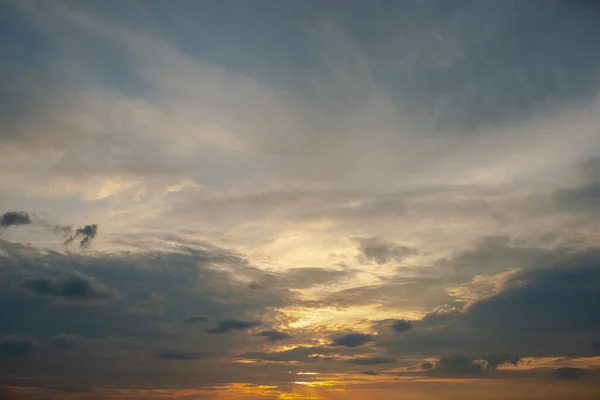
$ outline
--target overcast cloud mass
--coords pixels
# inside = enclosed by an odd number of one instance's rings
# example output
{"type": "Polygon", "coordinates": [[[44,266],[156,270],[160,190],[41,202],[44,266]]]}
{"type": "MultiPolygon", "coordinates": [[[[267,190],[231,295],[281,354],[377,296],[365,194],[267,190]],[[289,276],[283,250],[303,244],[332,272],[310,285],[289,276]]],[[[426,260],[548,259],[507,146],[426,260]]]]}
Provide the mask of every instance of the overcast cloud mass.
{"type": "Polygon", "coordinates": [[[0,399],[364,399],[596,399],[600,391],[600,3],[582,0],[419,1],[135,0],[5,0],[0,2],[0,311],[0,399]]]}

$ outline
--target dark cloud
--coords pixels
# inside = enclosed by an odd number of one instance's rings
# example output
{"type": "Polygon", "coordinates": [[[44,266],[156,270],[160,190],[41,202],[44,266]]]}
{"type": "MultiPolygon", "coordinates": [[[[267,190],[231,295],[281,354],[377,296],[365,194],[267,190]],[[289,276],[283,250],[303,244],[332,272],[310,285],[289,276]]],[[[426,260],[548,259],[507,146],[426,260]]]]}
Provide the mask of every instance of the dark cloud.
{"type": "Polygon", "coordinates": [[[600,307],[600,297],[597,289],[600,285],[600,266],[597,252],[592,252],[558,262],[558,266],[524,271],[512,277],[507,283],[507,288],[497,294],[474,303],[461,316],[461,324],[488,331],[505,332],[569,333],[590,332],[600,329],[600,320],[597,316],[597,311],[600,307]]]}
{"type": "Polygon", "coordinates": [[[6,357],[13,356],[18,357],[27,355],[35,351],[39,346],[36,342],[29,338],[25,337],[21,337],[14,335],[9,335],[0,337],[0,357],[6,357]]]}
{"type": "Polygon", "coordinates": [[[442,357],[431,371],[433,374],[448,375],[468,375],[480,373],[482,370],[482,365],[472,358],[459,355],[453,355],[455,356],[442,357]]]}
{"type": "Polygon", "coordinates": [[[389,357],[378,356],[376,357],[361,357],[350,359],[348,362],[359,365],[373,365],[386,364],[395,363],[397,359],[389,357]]]}
{"type": "Polygon", "coordinates": [[[457,317],[461,314],[462,310],[458,308],[445,306],[441,306],[432,311],[424,316],[419,322],[420,325],[428,327],[435,327],[444,326],[449,324],[455,321],[457,317]]]}
{"type": "Polygon", "coordinates": [[[422,363],[420,367],[423,370],[430,370],[434,368],[434,366],[433,364],[429,362],[424,362],[426,363],[422,363]]]}
{"type": "Polygon", "coordinates": [[[586,372],[584,369],[572,367],[563,367],[557,369],[552,372],[551,376],[556,379],[567,380],[576,380],[581,378],[585,376],[586,372]]]}
{"type": "Polygon", "coordinates": [[[486,370],[491,371],[496,370],[499,365],[507,364],[516,365],[520,362],[520,357],[511,355],[503,354],[497,354],[493,355],[487,355],[480,358],[485,362],[485,366],[486,370]]]}
{"type": "Polygon", "coordinates": [[[47,296],[72,301],[77,301],[81,302],[113,298],[119,295],[117,291],[109,289],[103,284],[93,278],[77,272],[72,273],[54,278],[45,277],[33,278],[25,278],[21,283],[22,288],[36,295],[47,296]]]}
{"type": "Polygon", "coordinates": [[[225,334],[234,331],[238,331],[250,329],[258,326],[262,323],[259,321],[247,321],[235,318],[223,318],[218,321],[216,326],[212,328],[206,329],[205,332],[213,334],[225,334]]]}
{"type": "Polygon", "coordinates": [[[0,228],[13,226],[28,225],[32,223],[30,216],[27,212],[19,211],[10,211],[0,215],[0,228]]]}
{"type": "Polygon", "coordinates": [[[334,337],[331,344],[332,346],[355,347],[361,346],[370,342],[373,342],[376,338],[372,335],[360,333],[352,332],[334,337]]]}
{"type": "Polygon", "coordinates": [[[212,319],[208,316],[206,315],[192,315],[183,319],[182,322],[184,324],[192,324],[211,321],[210,320],[212,319]]]}
{"type": "Polygon", "coordinates": [[[248,352],[239,356],[245,359],[278,362],[312,362],[322,360],[330,360],[334,358],[326,356],[335,352],[335,350],[329,347],[321,346],[317,347],[300,346],[287,350],[272,352],[248,352]]]}
{"type": "Polygon", "coordinates": [[[406,332],[412,329],[413,329],[414,325],[412,321],[402,320],[397,320],[391,324],[392,328],[396,333],[406,332]]]}
{"type": "Polygon", "coordinates": [[[374,262],[378,264],[384,264],[393,261],[400,262],[409,256],[419,254],[418,250],[408,247],[399,245],[389,242],[377,237],[373,237],[371,238],[355,238],[354,241],[356,242],[361,253],[357,257],[362,263],[374,262]]]}
{"type": "Polygon", "coordinates": [[[98,231],[98,224],[92,224],[90,225],[86,225],[82,228],[76,229],[75,232],[71,232],[69,227],[65,228],[66,230],[67,239],[64,241],[64,245],[68,245],[77,239],[80,239],[79,242],[80,247],[84,249],[89,247],[96,236],[98,231]]]}
{"type": "Polygon", "coordinates": [[[179,350],[165,350],[158,353],[157,356],[159,358],[169,360],[195,360],[207,358],[213,356],[213,353],[201,352],[194,352],[179,350]]]}
{"type": "Polygon", "coordinates": [[[373,376],[378,376],[379,374],[379,372],[375,371],[361,371],[360,373],[364,375],[373,376]]]}
{"type": "Polygon", "coordinates": [[[288,339],[293,337],[290,334],[273,330],[265,330],[256,334],[255,336],[267,337],[269,342],[270,341],[279,341],[288,339]]]}
{"type": "Polygon", "coordinates": [[[566,248],[551,248],[538,247],[515,240],[508,236],[487,236],[476,242],[473,248],[461,252],[446,260],[439,260],[436,264],[443,272],[443,277],[448,280],[456,282],[467,282],[479,275],[492,275],[502,273],[514,268],[525,269],[537,268],[543,266],[554,265],[557,260],[568,257],[572,249],[566,248]]]}
{"type": "Polygon", "coordinates": [[[595,352],[600,353],[600,340],[594,340],[590,342],[590,348],[595,352]]]}

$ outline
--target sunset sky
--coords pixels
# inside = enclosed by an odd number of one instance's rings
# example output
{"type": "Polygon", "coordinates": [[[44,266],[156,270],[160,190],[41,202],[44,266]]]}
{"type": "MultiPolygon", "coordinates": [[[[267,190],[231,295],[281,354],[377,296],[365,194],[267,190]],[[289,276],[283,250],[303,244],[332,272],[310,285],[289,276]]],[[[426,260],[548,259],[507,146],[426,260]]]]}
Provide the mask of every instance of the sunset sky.
{"type": "Polygon", "coordinates": [[[419,400],[598,399],[600,392],[600,2],[581,0],[102,0],[0,0],[0,400],[391,399],[419,400]]]}

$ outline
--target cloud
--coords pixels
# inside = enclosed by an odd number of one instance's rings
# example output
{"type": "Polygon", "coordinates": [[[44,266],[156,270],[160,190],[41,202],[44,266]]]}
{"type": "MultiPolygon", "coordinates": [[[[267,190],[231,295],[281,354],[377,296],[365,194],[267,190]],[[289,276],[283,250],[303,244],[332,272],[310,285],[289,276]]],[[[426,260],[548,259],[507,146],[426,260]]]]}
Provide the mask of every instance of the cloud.
{"type": "Polygon", "coordinates": [[[426,363],[422,363],[420,367],[423,370],[430,370],[434,368],[434,366],[433,364],[429,362],[424,362],[426,363]]]}
{"type": "Polygon", "coordinates": [[[0,357],[7,357],[12,356],[16,357],[25,356],[35,351],[39,346],[36,342],[29,338],[25,337],[21,337],[14,335],[9,335],[0,337],[0,357]]]}
{"type": "Polygon", "coordinates": [[[362,357],[354,358],[347,361],[350,363],[360,365],[375,365],[395,363],[396,359],[395,358],[378,356],[376,357],[362,357]]]}
{"type": "Polygon", "coordinates": [[[361,371],[360,373],[364,375],[373,376],[378,376],[380,373],[376,371],[361,371]]]}
{"type": "Polygon", "coordinates": [[[280,286],[298,289],[310,288],[314,286],[335,283],[353,276],[357,272],[350,269],[338,269],[314,267],[303,267],[301,268],[290,268],[278,277],[278,283],[280,286]]]}
{"type": "Polygon", "coordinates": [[[556,369],[552,372],[551,376],[556,379],[565,380],[577,380],[585,376],[586,372],[584,369],[572,367],[564,367],[556,369]]]}
{"type": "Polygon", "coordinates": [[[372,335],[360,333],[352,332],[348,333],[334,337],[331,344],[332,346],[355,347],[361,346],[370,342],[373,342],[376,338],[372,335]]]}
{"type": "Polygon", "coordinates": [[[496,370],[499,365],[506,364],[517,365],[520,361],[520,357],[511,355],[503,354],[498,354],[494,355],[487,355],[480,358],[485,362],[485,366],[486,370],[491,371],[496,370]]]}
{"type": "Polygon", "coordinates": [[[159,358],[169,360],[197,360],[207,358],[213,356],[213,354],[205,352],[195,352],[179,350],[165,350],[158,353],[157,356],[159,358]]]}
{"type": "Polygon", "coordinates": [[[392,324],[392,328],[396,333],[406,332],[410,330],[414,327],[414,325],[412,321],[402,320],[397,320],[392,324]]]}
{"type": "Polygon", "coordinates": [[[110,289],[95,279],[78,272],[72,272],[72,273],[54,278],[45,277],[33,278],[26,278],[21,282],[20,286],[24,289],[36,295],[58,298],[69,301],[82,302],[113,298],[119,296],[119,292],[110,289]]]}
{"type": "Polygon", "coordinates": [[[418,250],[408,247],[394,244],[377,237],[373,237],[371,238],[355,238],[354,240],[358,245],[360,252],[361,252],[357,257],[361,262],[365,263],[374,262],[378,264],[384,264],[393,261],[398,262],[402,262],[406,257],[418,254],[418,250]]]}
{"type": "Polygon", "coordinates": [[[249,284],[250,288],[257,290],[272,288],[285,289],[306,289],[321,285],[334,284],[355,276],[357,271],[349,268],[344,268],[338,269],[332,268],[310,267],[293,267],[277,274],[260,271],[260,275],[257,280],[249,284]]]}
{"type": "Polygon", "coordinates": [[[74,233],[67,233],[68,235],[67,239],[64,241],[64,245],[68,245],[76,239],[80,238],[79,244],[82,249],[88,248],[91,244],[92,240],[96,237],[98,230],[98,224],[93,224],[91,225],[86,225],[82,228],[76,229],[74,233]]]}
{"type": "Polygon", "coordinates": [[[600,284],[600,266],[597,252],[593,250],[553,263],[558,265],[524,271],[511,277],[505,290],[474,303],[461,316],[462,323],[476,328],[500,332],[575,333],[600,329],[600,322],[596,316],[596,311],[600,306],[600,299],[597,295],[596,287],[600,284]]]}
{"type": "Polygon", "coordinates": [[[482,365],[471,358],[459,355],[453,355],[455,356],[442,357],[431,371],[431,373],[443,375],[468,375],[480,373],[482,370],[482,365]]]}
{"type": "Polygon", "coordinates": [[[247,352],[240,355],[243,359],[270,361],[275,362],[313,362],[321,360],[332,359],[327,356],[335,352],[335,350],[329,347],[321,346],[316,347],[304,346],[299,346],[291,349],[279,351],[267,352],[259,351],[251,352],[247,352]]]}
{"type": "Polygon", "coordinates": [[[218,321],[216,326],[212,328],[206,329],[205,332],[215,334],[224,334],[229,333],[233,331],[238,331],[250,329],[261,325],[261,321],[247,321],[235,318],[223,318],[218,321]]]}
{"type": "Polygon", "coordinates": [[[0,215],[0,228],[10,227],[11,226],[28,225],[32,223],[30,216],[27,212],[19,211],[10,211],[0,215]]]}
{"type": "Polygon", "coordinates": [[[292,335],[291,335],[287,333],[274,330],[264,330],[254,335],[256,336],[260,336],[269,338],[268,339],[268,341],[280,341],[292,338],[292,335]]]}
{"type": "Polygon", "coordinates": [[[192,315],[184,318],[182,321],[183,324],[192,324],[211,321],[211,319],[209,316],[200,314],[201,315],[192,315]]]}

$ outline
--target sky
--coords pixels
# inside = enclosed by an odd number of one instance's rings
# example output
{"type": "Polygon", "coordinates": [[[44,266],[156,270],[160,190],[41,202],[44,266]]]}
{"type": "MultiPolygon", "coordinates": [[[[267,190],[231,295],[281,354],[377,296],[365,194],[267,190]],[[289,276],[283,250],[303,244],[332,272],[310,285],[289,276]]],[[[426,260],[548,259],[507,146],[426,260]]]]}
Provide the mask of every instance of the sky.
{"type": "Polygon", "coordinates": [[[581,0],[434,1],[430,0],[222,0],[66,1],[0,0],[0,400],[309,399],[596,399],[600,393],[600,50],[600,2],[581,0]]]}

